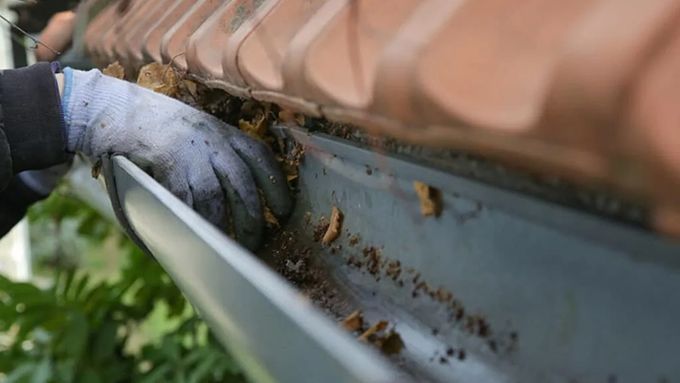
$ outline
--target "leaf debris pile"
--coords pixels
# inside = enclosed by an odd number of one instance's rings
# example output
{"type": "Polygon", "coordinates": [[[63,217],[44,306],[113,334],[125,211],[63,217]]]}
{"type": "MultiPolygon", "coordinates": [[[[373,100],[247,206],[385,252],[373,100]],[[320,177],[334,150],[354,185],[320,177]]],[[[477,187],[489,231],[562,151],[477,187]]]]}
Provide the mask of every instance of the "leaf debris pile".
{"type": "Polygon", "coordinates": [[[274,139],[269,130],[270,125],[274,120],[274,115],[271,111],[271,104],[265,103],[260,103],[252,100],[248,100],[243,103],[242,110],[243,118],[239,119],[238,126],[240,130],[252,137],[263,141],[273,148],[274,139]]]}
{"type": "MultiPolygon", "coordinates": [[[[293,123],[302,125],[306,122],[304,116],[288,110],[280,109],[277,105],[258,101],[253,99],[245,100],[230,95],[219,89],[210,88],[193,80],[191,76],[177,69],[169,64],[151,63],[142,67],[138,72],[136,82],[140,86],[176,99],[188,105],[208,113],[241,130],[250,136],[264,142],[274,151],[288,181],[292,190],[299,175],[298,168],[304,153],[304,147],[297,143],[287,142],[274,136],[269,128],[279,123],[293,123]]],[[[125,69],[120,63],[114,62],[102,70],[104,74],[121,79],[125,79],[125,69]]],[[[273,227],[273,220],[267,220],[273,227]]]]}
{"type": "Polygon", "coordinates": [[[331,311],[335,308],[343,305],[341,296],[331,282],[331,278],[327,275],[326,270],[319,266],[314,256],[311,248],[300,242],[300,236],[297,232],[285,230],[275,231],[270,240],[265,243],[262,250],[257,254],[260,258],[266,260],[278,273],[284,277],[304,294],[308,298],[321,307],[331,311]]]}

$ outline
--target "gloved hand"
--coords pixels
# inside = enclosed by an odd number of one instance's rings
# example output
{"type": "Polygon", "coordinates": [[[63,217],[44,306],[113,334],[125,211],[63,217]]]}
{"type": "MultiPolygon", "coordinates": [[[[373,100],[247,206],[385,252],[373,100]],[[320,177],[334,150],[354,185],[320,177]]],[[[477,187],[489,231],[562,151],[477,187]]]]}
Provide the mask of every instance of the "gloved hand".
{"type": "Polygon", "coordinates": [[[127,82],[103,75],[97,70],[85,72],[66,68],[64,74],[63,106],[66,129],[67,151],[83,153],[95,161],[110,153],[123,155],[142,168],[174,194],[218,227],[231,231],[242,244],[251,249],[258,245],[264,223],[263,212],[257,188],[262,190],[268,205],[274,214],[281,217],[289,213],[291,206],[286,180],[267,146],[212,116],[194,109],[178,101],[127,82]]]}

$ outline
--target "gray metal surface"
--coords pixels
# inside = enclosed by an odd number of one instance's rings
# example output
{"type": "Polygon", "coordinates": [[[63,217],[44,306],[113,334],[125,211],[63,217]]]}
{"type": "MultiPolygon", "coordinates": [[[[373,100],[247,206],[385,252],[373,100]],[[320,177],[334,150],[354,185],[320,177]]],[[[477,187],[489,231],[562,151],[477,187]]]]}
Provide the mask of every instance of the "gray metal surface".
{"type": "Polygon", "coordinates": [[[338,206],[345,214],[343,230],[361,235],[362,245],[352,247],[346,234],[339,239],[343,255],[319,254],[337,280],[364,310],[395,322],[407,347],[400,355],[405,366],[422,372],[433,380],[463,382],[680,382],[680,330],[675,327],[680,321],[680,247],[641,230],[623,226],[590,215],[504,191],[463,178],[369,151],[332,137],[291,130],[293,136],[307,148],[301,168],[299,210],[309,211],[314,218],[329,215],[331,206],[338,206]],[[346,256],[361,256],[362,246],[379,247],[382,255],[401,262],[402,269],[415,268],[431,286],[446,288],[465,305],[466,311],[484,316],[495,334],[517,334],[516,348],[506,352],[492,352],[486,340],[475,337],[445,319],[449,313],[424,296],[413,298],[408,280],[404,287],[385,277],[378,281],[346,265],[346,256]],[[412,181],[419,180],[442,190],[445,208],[439,219],[421,217],[412,181]],[[468,351],[466,360],[438,360],[447,346],[468,351]]]}
{"type": "Polygon", "coordinates": [[[117,156],[113,161],[113,171],[120,202],[132,227],[205,319],[217,336],[241,363],[250,377],[257,382],[395,382],[399,379],[391,367],[376,353],[354,340],[326,318],[284,281],[252,255],[218,231],[126,159],[117,156]]]}
{"type": "Polygon", "coordinates": [[[364,149],[332,137],[287,128],[285,132],[306,147],[300,170],[299,192],[295,214],[284,229],[295,234],[295,242],[322,266],[339,297],[323,308],[336,318],[360,308],[369,323],[387,319],[399,333],[406,347],[388,362],[341,331],[271,269],[216,230],[124,158],[114,159],[114,173],[121,204],[132,226],[229,349],[233,351],[256,381],[314,382],[399,381],[402,369],[417,380],[447,382],[680,382],[680,332],[673,326],[680,321],[680,307],[675,304],[680,293],[680,247],[646,232],[409,162],[364,149]],[[402,270],[417,272],[430,286],[451,292],[469,315],[485,318],[491,336],[472,334],[459,322],[451,322],[451,311],[425,294],[414,295],[414,284],[403,274],[399,281],[348,266],[348,257],[361,258],[367,248],[377,248],[385,259],[400,261],[402,270]],[[343,235],[328,248],[314,243],[311,226],[322,216],[329,216],[332,205],[344,211],[343,235]],[[443,193],[444,209],[439,218],[422,217],[412,183],[414,179],[438,188],[443,193]],[[447,355],[447,349],[465,350],[465,358],[447,355]],[[360,236],[360,243],[352,244],[352,236],[360,236]]]}

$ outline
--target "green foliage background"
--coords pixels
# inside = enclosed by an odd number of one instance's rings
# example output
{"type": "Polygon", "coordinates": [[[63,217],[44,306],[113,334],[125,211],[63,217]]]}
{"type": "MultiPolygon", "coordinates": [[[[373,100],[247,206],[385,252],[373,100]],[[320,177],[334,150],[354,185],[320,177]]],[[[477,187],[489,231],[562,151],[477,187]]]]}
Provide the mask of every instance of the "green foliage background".
{"type": "Polygon", "coordinates": [[[117,382],[245,382],[233,359],[224,351],[168,276],[152,258],[144,254],[103,217],[70,194],[67,186],[60,186],[48,199],[31,208],[29,214],[36,278],[34,283],[17,283],[0,276],[0,382],[29,382],[33,383],[64,382],[110,383],[117,382]]]}

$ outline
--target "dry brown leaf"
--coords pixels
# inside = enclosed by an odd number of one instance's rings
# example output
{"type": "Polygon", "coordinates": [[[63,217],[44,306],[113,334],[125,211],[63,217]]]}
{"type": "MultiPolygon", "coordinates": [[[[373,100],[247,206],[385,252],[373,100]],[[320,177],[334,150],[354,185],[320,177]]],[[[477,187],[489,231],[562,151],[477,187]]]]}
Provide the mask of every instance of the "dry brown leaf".
{"type": "Polygon", "coordinates": [[[189,92],[194,99],[198,98],[198,94],[197,85],[194,81],[188,80],[183,80],[183,83],[188,92],[189,92]]]}
{"type": "Polygon", "coordinates": [[[105,68],[102,71],[103,74],[112,77],[119,79],[124,79],[125,75],[125,71],[122,65],[117,61],[114,61],[116,62],[110,64],[105,68]]]}
{"type": "Polygon", "coordinates": [[[296,180],[299,176],[299,172],[298,169],[302,158],[304,154],[304,148],[301,144],[296,144],[286,155],[286,156],[283,160],[282,166],[285,173],[289,182],[296,180]]]}
{"type": "Polygon", "coordinates": [[[360,340],[371,344],[375,346],[387,355],[391,355],[398,354],[405,346],[403,340],[397,331],[393,328],[388,331],[389,323],[388,321],[382,320],[373,325],[361,334],[358,338],[360,340]]]}
{"type": "Polygon", "coordinates": [[[178,93],[180,80],[176,71],[170,66],[157,63],[151,63],[141,68],[139,74],[137,81],[137,84],[143,87],[168,96],[173,97],[178,93]]]}
{"type": "Polygon", "coordinates": [[[101,159],[100,159],[92,166],[91,170],[91,174],[92,178],[96,179],[99,178],[100,175],[102,171],[103,165],[103,163],[101,159]]]}
{"type": "Polygon", "coordinates": [[[414,187],[420,201],[420,208],[422,216],[433,216],[437,217],[441,214],[442,208],[442,199],[441,192],[437,189],[419,181],[414,181],[414,187]]]}
{"type": "Polygon", "coordinates": [[[342,327],[348,331],[353,332],[358,330],[362,328],[363,324],[363,316],[361,310],[356,310],[349,315],[344,319],[343,319],[341,323],[342,327]]]}
{"type": "Polygon", "coordinates": [[[334,206],[330,217],[330,222],[328,227],[325,233],[322,238],[321,242],[323,245],[327,245],[331,243],[336,239],[337,239],[341,232],[343,219],[343,214],[338,208],[334,206]]]}
{"type": "Polygon", "coordinates": [[[280,109],[278,116],[279,121],[285,123],[294,123],[300,126],[303,126],[305,122],[305,118],[304,115],[297,113],[287,109],[280,109]]]}
{"type": "Polygon", "coordinates": [[[252,122],[241,119],[239,122],[239,128],[251,137],[262,140],[266,139],[267,128],[266,119],[264,114],[262,114],[252,122]]]}
{"type": "Polygon", "coordinates": [[[266,202],[267,202],[264,193],[261,189],[258,189],[258,193],[261,203],[263,207],[263,216],[265,221],[270,228],[278,229],[280,226],[279,220],[277,218],[273,213],[269,207],[266,202]]]}
{"type": "Polygon", "coordinates": [[[280,224],[278,220],[271,210],[268,206],[264,205],[264,218],[266,223],[271,226],[275,228],[279,228],[280,224]]]}
{"type": "Polygon", "coordinates": [[[384,331],[387,327],[389,323],[387,321],[383,320],[378,322],[369,328],[363,333],[360,335],[358,339],[362,341],[368,341],[368,338],[380,332],[384,331]]]}
{"type": "Polygon", "coordinates": [[[377,340],[375,343],[385,355],[394,355],[400,353],[405,346],[403,341],[401,337],[397,332],[393,330],[389,334],[382,338],[377,340]]]}

